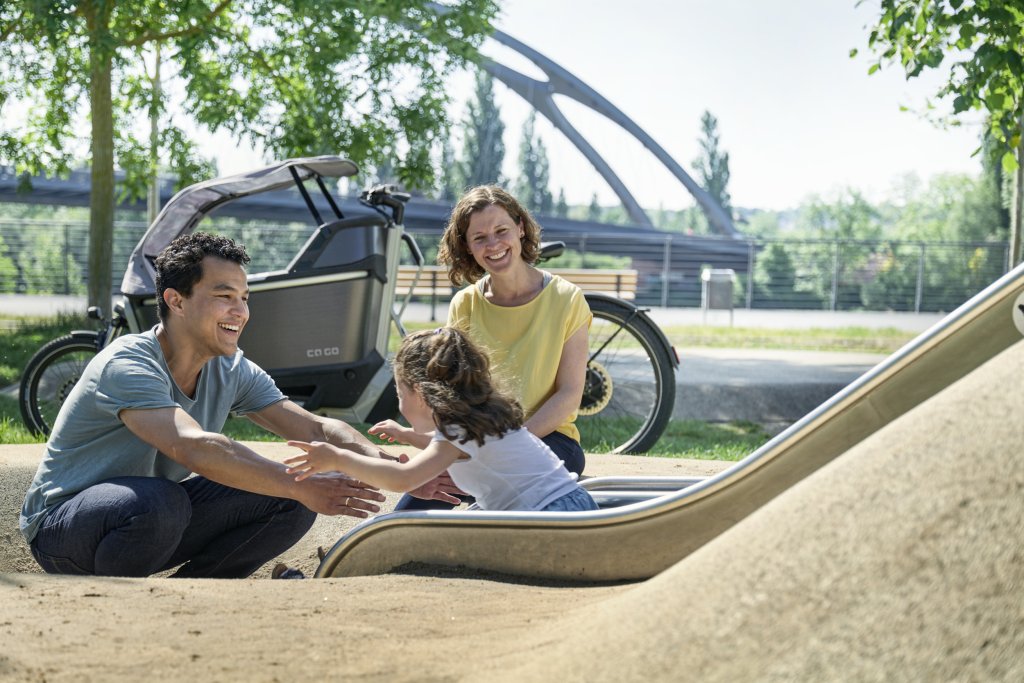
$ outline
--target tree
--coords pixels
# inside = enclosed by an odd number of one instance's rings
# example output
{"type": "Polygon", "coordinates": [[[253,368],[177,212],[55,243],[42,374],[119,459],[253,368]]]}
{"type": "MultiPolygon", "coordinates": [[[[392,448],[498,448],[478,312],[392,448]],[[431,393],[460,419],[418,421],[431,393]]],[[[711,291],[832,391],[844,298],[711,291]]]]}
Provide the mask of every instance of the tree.
{"type": "Polygon", "coordinates": [[[0,4],[0,113],[5,123],[0,133],[0,163],[13,164],[21,174],[66,172],[78,151],[73,144],[88,101],[91,180],[88,303],[106,308],[111,287],[111,241],[115,197],[114,168],[118,165],[128,173],[122,190],[143,195],[152,167],[148,143],[140,142],[136,122],[149,120],[152,107],[164,112],[160,142],[171,165],[185,175],[197,165],[193,146],[182,129],[170,122],[168,102],[153,102],[165,89],[155,88],[145,66],[159,45],[161,68],[170,72],[181,100],[174,103],[201,127],[250,141],[276,158],[340,152],[358,162],[391,156],[401,159],[397,173],[407,185],[425,184],[432,176],[429,152],[446,119],[445,76],[472,57],[496,10],[494,0],[463,0],[440,13],[426,0],[387,4],[371,0],[290,0],[268,0],[167,3],[160,0],[95,0],[46,2],[15,0],[0,4]],[[16,104],[27,112],[21,125],[10,124],[16,104]]]}
{"type": "Polygon", "coordinates": [[[19,271],[14,261],[8,253],[7,247],[2,236],[0,236],[0,293],[16,293],[19,276],[19,271]]]}
{"type": "Polygon", "coordinates": [[[390,156],[379,159],[377,163],[373,165],[373,184],[394,185],[399,185],[401,184],[397,174],[397,170],[395,162],[390,156]]]}
{"type": "Polygon", "coordinates": [[[776,309],[820,309],[823,301],[817,294],[798,288],[796,265],[786,246],[781,243],[770,243],[762,256],[758,258],[755,273],[746,275],[755,279],[753,304],[755,308],[776,309]]]}
{"type": "Polygon", "coordinates": [[[952,97],[952,116],[957,118],[972,110],[985,111],[990,131],[1001,150],[1001,162],[1006,172],[1015,174],[1011,235],[1011,262],[1015,264],[1022,260],[1021,240],[1024,211],[1024,47],[1024,7],[1015,0],[989,0],[934,2],[930,0],[880,0],[879,17],[866,42],[875,57],[868,73],[899,63],[908,79],[918,76],[927,69],[944,69],[944,82],[936,93],[937,98],[952,97]]]}
{"type": "Polygon", "coordinates": [[[503,140],[504,128],[499,109],[495,103],[492,77],[482,69],[477,72],[474,99],[467,104],[467,113],[463,121],[464,137],[462,160],[459,165],[461,185],[466,188],[478,185],[502,183],[502,168],[505,152],[503,140]]]}
{"type": "Polygon", "coordinates": [[[535,112],[531,112],[524,126],[518,156],[519,172],[515,185],[515,193],[518,200],[524,204],[529,211],[544,214],[552,213],[553,199],[549,186],[549,165],[546,149],[542,140],[535,132],[535,112]]]}
{"type": "Polygon", "coordinates": [[[596,192],[592,194],[592,198],[587,210],[586,217],[588,221],[595,222],[600,222],[603,212],[602,208],[599,203],[597,194],[596,192]]]}
{"type": "Polygon", "coordinates": [[[1007,240],[1012,221],[1010,210],[1013,198],[1013,191],[1012,184],[1013,174],[1006,172],[1001,162],[1003,154],[998,141],[993,138],[991,125],[986,125],[982,132],[981,151],[983,191],[988,194],[995,206],[997,212],[1001,235],[1000,239],[1007,240]]]}
{"type": "Polygon", "coordinates": [[[559,217],[567,218],[569,214],[569,206],[568,206],[564,189],[560,187],[557,201],[554,207],[554,214],[559,217]]]}
{"type": "Polygon", "coordinates": [[[444,137],[441,147],[439,182],[437,198],[443,201],[454,201],[461,193],[463,188],[459,187],[458,175],[454,158],[454,152],[448,137],[444,137]]]}
{"type": "Polygon", "coordinates": [[[701,118],[701,136],[699,143],[701,150],[700,156],[693,161],[693,165],[704,188],[723,210],[730,214],[732,213],[731,198],[727,188],[730,177],[729,164],[729,153],[721,150],[717,119],[709,111],[705,111],[701,118]]]}
{"type": "Polygon", "coordinates": [[[824,299],[826,295],[825,287],[830,283],[835,300],[831,303],[838,309],[855,309],[862,304],[861,288],[864,272],[871,256],[870,242],[877,241],[882,233],[879,211],[858,191],[848,188],[841,191],[830,201],[814,196],[810,202],[802,206],[799,220],[811,237],[825,242],[809,257],[818,275],[818,282],[822,288],[818,293],[824,299]]]}

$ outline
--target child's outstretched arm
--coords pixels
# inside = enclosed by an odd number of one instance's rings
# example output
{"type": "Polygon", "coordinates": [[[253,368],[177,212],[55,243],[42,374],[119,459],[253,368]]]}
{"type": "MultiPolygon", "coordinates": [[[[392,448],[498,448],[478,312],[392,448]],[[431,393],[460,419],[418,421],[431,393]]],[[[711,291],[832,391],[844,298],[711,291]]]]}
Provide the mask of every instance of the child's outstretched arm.
{"type": "Polygon", "coordinates": [[[419,487],[442,473],[464,453],[449,442],[433,441],[418,456],[404,463],[365,456],[321,442],[288,441],[289,445],[302,449],[305,453],[283,460],[289,467],[288,472],[297,474],[296,480],[300,481],[316,473],[328,471],[340,471],[371,485],[392,491],[405,492],[419,487]]]}
{"type": "Polygon", "coordinates": [[[376,423],[367,432],[391,443],[397,442],[411,445],[422,450],[428,447],[432,439],[433,434],[420,433],[409,427],[405,427],[394,420],[389,419],[376,423]]]}

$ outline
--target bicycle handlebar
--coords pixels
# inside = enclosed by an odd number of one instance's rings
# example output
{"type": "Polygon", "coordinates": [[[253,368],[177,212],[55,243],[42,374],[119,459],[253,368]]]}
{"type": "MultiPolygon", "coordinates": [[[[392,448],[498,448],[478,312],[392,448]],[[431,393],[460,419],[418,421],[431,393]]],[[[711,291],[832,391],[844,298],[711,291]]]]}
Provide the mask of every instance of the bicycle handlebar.
{"type": "Polygon", "coordinates": [[[397,187],[393,185],[379,184],[365,190],[360,194],[360,198],[372,206],[386,206],[391,209],[394,222],[401,225],[404,218],[405,203],[409,201],[411,194],[397,191],[397,187]]]}

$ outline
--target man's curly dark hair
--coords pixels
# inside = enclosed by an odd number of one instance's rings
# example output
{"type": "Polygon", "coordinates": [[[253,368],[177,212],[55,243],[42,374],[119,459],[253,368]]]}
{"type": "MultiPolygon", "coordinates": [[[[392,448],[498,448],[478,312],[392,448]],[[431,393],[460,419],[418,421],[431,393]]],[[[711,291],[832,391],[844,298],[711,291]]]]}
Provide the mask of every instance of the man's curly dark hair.
{"type": "Polygon", "coordinates": [[[168,289],[174,289],[187,298],[191,296],[194,285],[203,277],[202,260],[207,256],[213,256],[237,263],[243,267],[250,262],[250,258],[243,246],[226,237],[202,232],[197,232],[177,237],[162,250],[155,260],[158,310],[160,320],[164,321],[169,312],[169,308],[164,300],[163,293],[168,289]]]}

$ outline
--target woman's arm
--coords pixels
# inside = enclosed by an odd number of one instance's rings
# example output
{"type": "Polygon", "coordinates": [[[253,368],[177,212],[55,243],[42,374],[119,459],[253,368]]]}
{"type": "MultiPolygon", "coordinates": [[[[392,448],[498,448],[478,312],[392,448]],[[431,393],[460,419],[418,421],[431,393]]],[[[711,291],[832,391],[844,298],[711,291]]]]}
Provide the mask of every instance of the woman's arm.
{"type": "Polygon", "coordinates": [[[548,435],[565,422],[566,418],[579,408],[585,383],[587,358],[589,353],[588,338],[589,329],[587,325],[583,325],[568,338],[563,347],[555,379],[555,391],[537,410],[524,425],[531,433],[541,438],[548,435]]]}
{"type": "Polygon", "coordinates": [[[329,471],[339,471],[377,487],[393,491],[404,492],[416,489],[444,472],[448,467],[462,456],[463,452],[451,443],[442,441],[432,441],[428,447],[409,462],[396,462],[367,456],[323,442],[288,441],[289,445],[302,449],[306,453],[284,460],[289,466],[288,472],[297,474],[296,480],[300,481],[314,474],[329,471]]]}

